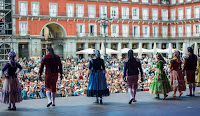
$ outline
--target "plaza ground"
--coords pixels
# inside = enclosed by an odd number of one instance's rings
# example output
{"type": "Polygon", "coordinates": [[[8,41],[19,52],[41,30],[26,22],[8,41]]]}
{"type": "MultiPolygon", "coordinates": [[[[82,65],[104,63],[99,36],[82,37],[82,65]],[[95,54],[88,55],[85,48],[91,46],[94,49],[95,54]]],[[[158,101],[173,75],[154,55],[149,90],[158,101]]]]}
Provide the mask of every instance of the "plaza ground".
{"type": "MultiPolygon", "coordinates": [[[[71,97],[63,98],[56,98],[56,107],[52,107],[46,108],[47,99],[26,100],[19,104],[17,104],[17,111],[7,111],[7,105],[0,104],[0,116],[64,116],[62,115],[69,116],[132,116],[130,115],[137,116],[192,116],[198,116],[200,113],[200,94],[196,93],[196,97],[187,97],[186,94],[188,94],[188,87],[187,90],[180,99],[171,97],[172,92],[169,93],[169,97],[165,100],[158,100],[154,99],[154,95],[152,95],[148,92],[138,92],[136,98],[138,102],[128,105],[129,95],[125,93],[113,94],[109,95],[111,96],[103,98],[104,105],[94,104],[93,102],[96,98],[91,98],[84,96],[71,97]]],[[[196,91],[200,91],[200,87],[198,87],[196,91]]],[[[163,98],[163,95],[160,96],[163,98]]]]}

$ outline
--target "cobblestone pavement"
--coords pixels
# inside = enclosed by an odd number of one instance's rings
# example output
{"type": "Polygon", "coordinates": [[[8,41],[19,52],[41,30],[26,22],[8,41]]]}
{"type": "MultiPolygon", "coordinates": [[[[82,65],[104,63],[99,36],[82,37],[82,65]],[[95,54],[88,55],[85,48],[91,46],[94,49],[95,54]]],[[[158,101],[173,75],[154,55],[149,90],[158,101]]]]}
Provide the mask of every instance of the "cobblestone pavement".
{"type": "MultiPolygon", "coordinates": [[[[189,97],[185,96],[188,92],[188,88],[181,98],[171,98],[172,92],[169,93],[169,97],[165,100],[158,100],[154,99],[154,95],[152,95],[148,92],[138,92],[136,96],[137,102],[130,105],[128,103],[129,95],[124,93],[114,94],[109,95],[111,96],[103,98],[104,105],[94,104],[93,102],[96,98],[89,98],[84,96],[74,97],[60,98],[56,98],[56,106],[52,107],[46,108],[47,99],[30,100],[26,100],[21,103],[17,104],[17,111],[7,111],[7,105],[3,104],[0,104],[0,116],[64,116],[62,115],[69,116],[132,116],[130,115],[139,116],[198,116],[200,113],[200,94],[196,93],[196,97],[189,97]]],[[[197,88],[199,92],[200,88],[197,88]]],[[[161,94],[161,98],[163,97],[161,94]]]]}

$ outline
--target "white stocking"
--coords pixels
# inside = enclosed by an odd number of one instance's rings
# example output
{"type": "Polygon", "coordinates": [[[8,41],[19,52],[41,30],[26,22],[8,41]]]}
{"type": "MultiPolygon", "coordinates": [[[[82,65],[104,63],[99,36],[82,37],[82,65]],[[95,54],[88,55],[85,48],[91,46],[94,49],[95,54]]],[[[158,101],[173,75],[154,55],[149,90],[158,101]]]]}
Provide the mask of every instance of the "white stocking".
{"type": "Polygon", "coordinates": [[[55,102],[56,92],[51,92],[52,104],[55,105],[55,102]]]}
{"type": "Polygon", "coordinates": [[[48,100],[48,104],[52,102],[51,99],[51,91],[46,91],[46,95],[48,100]]]}
{"type": "Polygon", "coordinates": [[[133,92],[131,88],[128,88],[128,92],[130,97],[130,101],[133,97],[133,92]]]}

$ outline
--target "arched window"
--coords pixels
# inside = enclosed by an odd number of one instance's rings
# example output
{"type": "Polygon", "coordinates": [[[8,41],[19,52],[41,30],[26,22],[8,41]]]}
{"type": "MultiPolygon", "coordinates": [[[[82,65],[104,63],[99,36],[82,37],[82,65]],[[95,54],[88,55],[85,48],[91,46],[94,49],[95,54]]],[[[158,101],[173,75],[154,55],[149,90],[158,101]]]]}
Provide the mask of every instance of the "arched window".
{"type": "Polygon", "coordinates": [[[0,60],[8,60],[8,55],[11,50],[11,49],[10,45],[4,43],[0,43],[0,60]]]}

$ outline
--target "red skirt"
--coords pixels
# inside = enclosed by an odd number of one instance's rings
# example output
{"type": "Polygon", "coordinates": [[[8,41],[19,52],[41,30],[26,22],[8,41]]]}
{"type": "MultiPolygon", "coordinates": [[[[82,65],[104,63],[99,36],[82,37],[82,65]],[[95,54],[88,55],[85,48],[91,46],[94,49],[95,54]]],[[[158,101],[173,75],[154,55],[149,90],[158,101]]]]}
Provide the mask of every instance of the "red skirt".
{"type": "Polygon", "coordinates": [[[186,70],[187,83],[191,84],[189,83],[195,83],[195,70],[188,70],[187,72],[186,70]]]}
{"type": "Polygon", "coordinates": [[[45,87],[46,91],[56,92],[56,85],[58,77],[58,73],[52,73],[50,74],[46,74],[45,79],[45,87]]]}
{"type": "Polygon", "coordinates": [[[182,72],[182,70],[172,70],[170,74],[171,82],[171,86],[174,91],[176,90],[181,91],[185,91],[186,89],[184,78],[184,76],[182,72]]]}
{"type": "Polygon", "coordinates": [[[130,75],[132,76],[128,76],[127,79],[128,84],[128,88],[135,89],[137,89],[138,85],[138,75],[130,75]]]}

